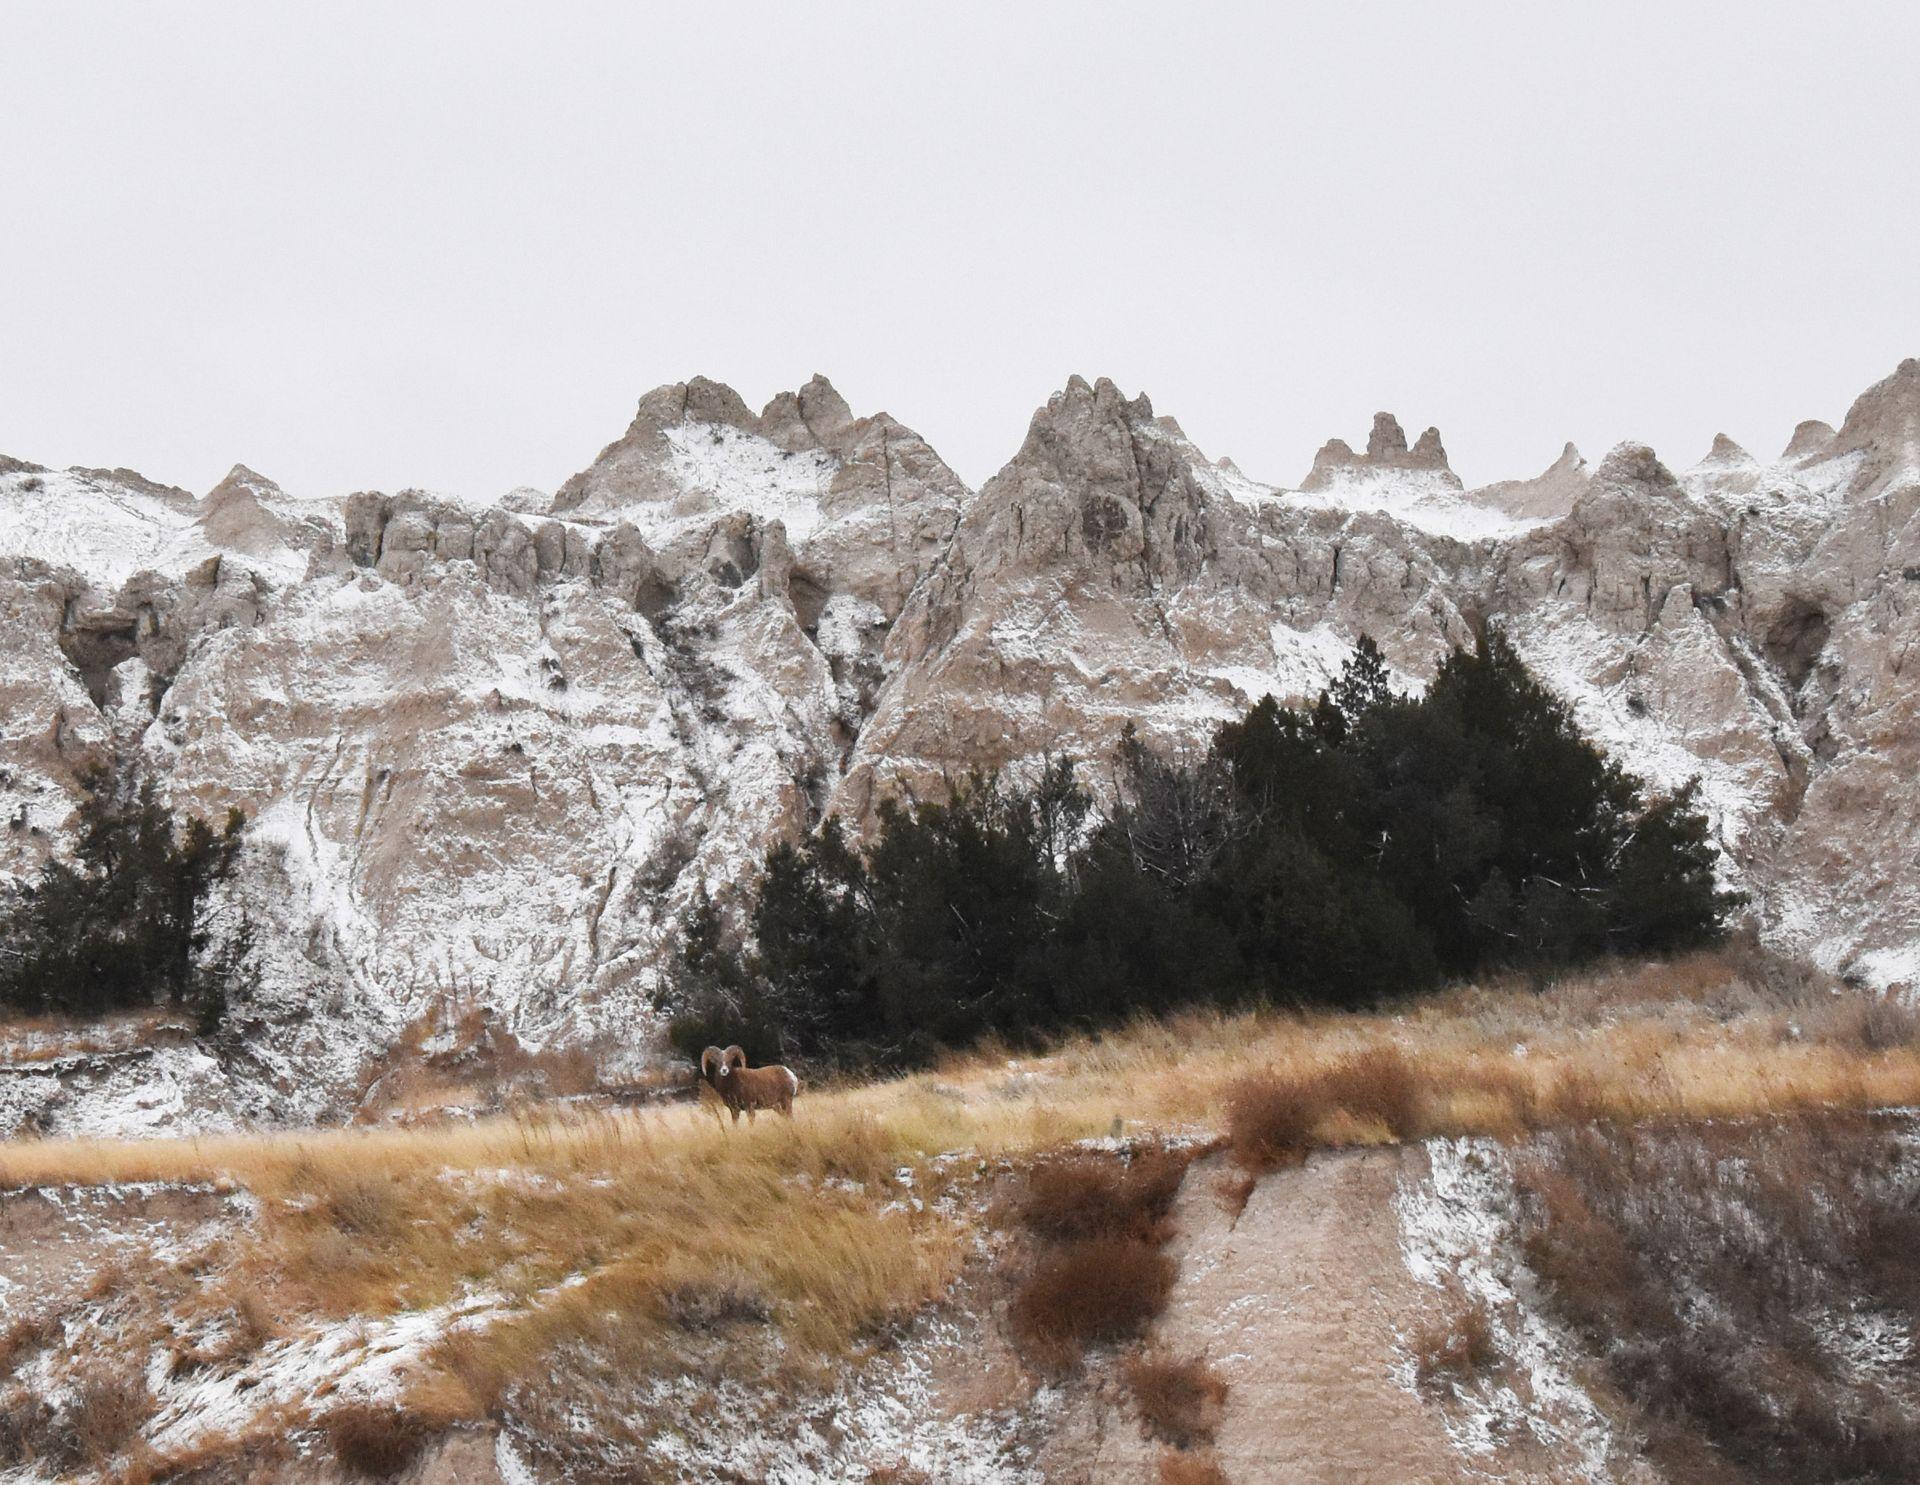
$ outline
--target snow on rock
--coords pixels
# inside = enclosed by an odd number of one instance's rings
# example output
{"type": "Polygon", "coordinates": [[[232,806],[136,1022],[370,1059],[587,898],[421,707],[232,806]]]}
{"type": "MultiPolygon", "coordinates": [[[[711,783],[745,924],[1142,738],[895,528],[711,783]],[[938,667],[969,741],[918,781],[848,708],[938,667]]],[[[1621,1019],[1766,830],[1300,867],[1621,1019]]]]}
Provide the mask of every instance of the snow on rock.
{"type": "MultiPolygon", "coordinates": [[[[790,541],[805,541],[822,523],[822,501],[835,471],[835,460],[822,450],[783,450],[762,436],[724,425],[683,425],[667,431],[672,473],[688,496],[702,498],[710,510],[745,511],[765,521],[781,520],[790,541]]],[[[657,528],[646,533],[653,540],[657,528]]]]}
{"type": "Polygon", "coordinates": [[[492,506],[408,491],[298,500],[242,465],[200,500],[124,471],[51,471],[0,460],[0,882],[28,878],[67,841],[81,776],[117,756],[150,767],[179,808],[252,820],[234,901],[261,921],[266,964],[259,1004],[244,1008],[249,1060],[180,1101],[187,1123],[202,1092],[240,1119],[340,1113],[360,1074],[411,1020],[456,1001],[486,1005],[531,1044],[599,1039],[628,1067],[646,1057],[657,966],[702,886],[737,910],[766,846],[836,811],[861,826],[888,791],[1070,751],[1096,783],[1125,723],[1165,746],[1194,746],[1261,695],[1308,699],[1369,633],[1409,692],[1484,621],[1498,622],[1594,736],[1663,791],[1694,777],[1764,930],[1861,980],[1910,979],[1920,956],[1920,810],[1905,808],[1920,772],[1920,698],[1905,662],[1920,609],[1920,363],[1908,362],[1858,400],[1838,431],[1802,428],[1781,460],[1764,465],[1726,441],[1680,476],[1641,445],[1621,445],[1592,469],[1571,449],[1537,480],[1463,491],[1433,430],[1412,442],[1383,414],[1362,452],[1329,443],[1299,492],[1263,484],[1205,456],[1145,399],[1075,377],[1036,412],[1019,452],[974,495],[917,435],[882,412],[858,417],[822,377],[754,412],[724,385],[698,378],[647,394],[627,431],[549,499],[527,491],[492,506]]]}
{"type": "Polygon", "coordinates": [[[29,1131],[53,1137],[140,1137],[189,1128],[210,1132],[234,1128],[237,1096],[225,1069],[210,1053],[193,1045],[162,1045],[93,1052],[89,1051],[0,1066],[0,1130],[29,1131]]]}
{"type": "Polygon", "coordinates": [[[54,568],[69,568],[104,586],[117,587],[141,570],[179,571],[213,553],[196,528],[191,495],[133,479],[117,479],[102,471],[47,471],[28,466],[6,472],[0,465],[0,558],[28,558],[54,568]]]}

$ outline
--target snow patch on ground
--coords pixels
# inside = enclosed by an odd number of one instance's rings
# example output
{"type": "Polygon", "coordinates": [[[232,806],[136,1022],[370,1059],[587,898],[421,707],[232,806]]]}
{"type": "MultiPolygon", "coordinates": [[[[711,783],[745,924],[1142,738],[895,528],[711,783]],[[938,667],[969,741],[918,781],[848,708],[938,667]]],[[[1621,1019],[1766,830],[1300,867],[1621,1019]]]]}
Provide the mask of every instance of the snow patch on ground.
{"type": "Polygon", "coordinates": [[[161,1406],[148,1430],[148,1442],[163,1452],[181,1449],[209,1435],[238,1434],[273,1406],[305,1404],[324,1388],[324,1395],[343,1401],[393,1401],[399,1398],[405,1375],[442,1336],[464,1329],[483,1327],[503,1311],[498,1296],[475,1295],[440,1306],[377,1320],[361,1317],[320,1326],[308,1335],[272,1342],[245,1366],[225,1373],[196,1373],[183,1380],[170,1379],[167,1352],[157,1350],[148,1367],[148,1382],[161,1406]]]}
{"type": "Polygon", "coordinates": [[[217,1060],[196,1045],[166,1045],[149,1048],[80,1053],[0,1068],[0,1134],[16,1134],[28,1129],[56,1137],[151,1137],[189,1127],[200,1132],[221,1132],[236,1128],[226,1074],[217,1060]]]}
{"type": "MultiPolygon", "coordinates": [[[[1501,1376],[1454,1384],[1444,1423],[1456,1448],[1475,1458],[1488,1459],[1519,1429],[1578,1461],[1579,1478],[1602,1485],[1616,1478],[1607,1468],[1614,1435],[1609,1421],[1575,1377],[1568,1341],[1522,1299],[1527,1277],[1514,1249],[1511,1213],[1516,1199],[1508,1156],[1496,1141],[1484,1138],[1438,1139],[1425,1143],[1431,1171],[1424,1179],[1403,1180],[1395,1198],[1406,1266],[1416,1281],[1436,1288],[1453,1279],[1486,1313],[1502,1358],[1511,1363],[1518,1387],[1501,1376]]],[[[1414,1387],[1412,1358],[1401,1361],[1403,1386],[1414,1387]]]]}
{"type": "MultiPolygon", "coordinates": [[[[888,1467],[953,1485],[1040,1485],[1042,1478],[1017,1440],[1024,1418],[1017,1412],[946,1415],[936,1402],[931,1360],[934,1351],[967,1343],[960,1330],[930,1322],[888,1359],[868,1364],[801,1417],[781,1416],[778,1435],[763,1431],[767,1401],[757,1387],[729,1382],[716,1387],[689,1377],[657,1381],[648,1386],[646,1410],[671,1420],[651,1442],[652,1461],[680,1471],[683,1480],[754,1479],[773,1485],[860,1484],[888,1467]]],[[[1043,1392],[1034,1404],[1044,1410],[1050,1398],[1043,1392]]]]}

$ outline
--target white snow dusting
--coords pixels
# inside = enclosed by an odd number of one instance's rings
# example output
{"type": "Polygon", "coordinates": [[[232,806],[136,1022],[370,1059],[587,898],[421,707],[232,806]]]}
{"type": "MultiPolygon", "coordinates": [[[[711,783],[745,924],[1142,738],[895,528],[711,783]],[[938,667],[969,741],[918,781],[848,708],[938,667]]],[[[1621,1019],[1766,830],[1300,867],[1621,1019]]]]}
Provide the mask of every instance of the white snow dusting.
{"type": "MultiPolygon", "coordinates": [[[[1545,1444],[1573,1454],[1581,1479],[1603,1485],[1615,1478],[1607,1469],[1613,1434],[1609,1421],[1577,1380],[1566,1339],[1521,1298],[1523,1266],[1514,1251],[1511,1216],[1515,1195],[1507,1155],[1497,1142],[1483,1138],[1440,1138],[1425,1143],[1431,1171],[1424,1179],[1404,1179],[1394,1201],[1401,1225],[1403,1258],[1412,1277],[1435,1288],[1452,1278],[1484,1310],[1502,1355],[1516,1366],[1527,1386],[1519,1390],[1498,1377],[1455,1385],[1444,1423],[1455,1446],[1472,1457],[1489,1458],[1516,1429],[1524,1429],[1545,1444]]],[[[1403,1386],[1414,1387],[1410,1358],[1401,1363],[1403,1386]]]]}

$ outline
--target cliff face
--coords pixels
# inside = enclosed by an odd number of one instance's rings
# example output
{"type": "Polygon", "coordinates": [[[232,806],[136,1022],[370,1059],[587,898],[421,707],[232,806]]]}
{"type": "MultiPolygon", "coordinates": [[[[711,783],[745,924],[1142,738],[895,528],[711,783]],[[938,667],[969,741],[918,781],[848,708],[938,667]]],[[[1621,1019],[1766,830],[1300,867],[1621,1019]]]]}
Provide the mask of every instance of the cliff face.
{"type": "Polygon", "coordinates": [[[1572,448],[1541,477],[1464,492],[1433,429],[1414,443],[1383,413],[1363,454],[1329,443],[1299,492],[1263,485],[1206,458],[1143,398],[1075,378],[1036,413],[1019,454],[974,495],[921,439],[884,414],[858,418],[822,378],[753,414],[729,388],[699,379],[648,394],[628,432],[551,498],[525,490],[483,507],[411,492],[297,500],[243,466],[199,499],[124,471],[63,471],[0,459],[0,870],[21,877],[62,845],[82,772],[116,758],[152,770],[183,810],[244,809],[252,821],[238,897],[263,923],[267,975],[237,1059],[171,1049],[208,1118],[339,1113],[367,1060],[423,1011],[453,1002],[490,1006],[536,1045],[609,1033],[637,1060],[652,970],[696,891],[740,892],[765,845],[836,810],[863,821],[888,790],[937,788],[944,775],[1064,750],[1098,763],[1126,721],[1169,743],[1195,743],[1262,694],[1312,695],[1365,630],[1412,687],[1482,619],[1504,621],[1526,657],[1624,763],[1667,787],[1698,774],[1736,875],[1770,935],[1872,981],[1920,976],[1914,919],[1916,682],[1904,674],[1920,581],[1920,362],[1909,361],[1858,399],[1840,429],[1804,423],[1779,461],[1762,464],[1726,439],[1677,476],[1647,448],[1624,444],[1591,469],[1572,448]]]}

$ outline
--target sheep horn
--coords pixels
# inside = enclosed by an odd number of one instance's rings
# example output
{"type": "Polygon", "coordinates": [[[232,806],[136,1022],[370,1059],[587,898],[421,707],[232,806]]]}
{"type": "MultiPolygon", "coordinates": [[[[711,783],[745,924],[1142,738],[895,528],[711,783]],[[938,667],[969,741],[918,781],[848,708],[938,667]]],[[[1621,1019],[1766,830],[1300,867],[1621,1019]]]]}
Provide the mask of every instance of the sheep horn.
{"type": "Polygon", "coordinates": [[[737,1070],[744,1070],[747,1066],[747,1060],[743,1049],[737,1045],[731,1045],[721,1054],[725,1064],[737,1070]]]}
{"type": "Polygon", "coordinates": [[[716,1063],[724,1062],[726,1054],[719,1047],[709,1046],[703,1051],[700,1060],[701,1075],[709,1081],[714,1080],[716,1063]]]}

